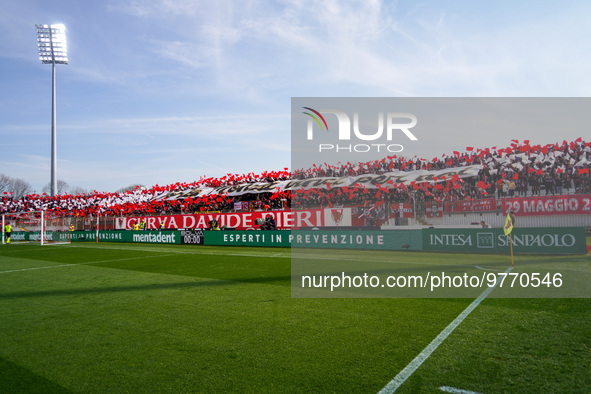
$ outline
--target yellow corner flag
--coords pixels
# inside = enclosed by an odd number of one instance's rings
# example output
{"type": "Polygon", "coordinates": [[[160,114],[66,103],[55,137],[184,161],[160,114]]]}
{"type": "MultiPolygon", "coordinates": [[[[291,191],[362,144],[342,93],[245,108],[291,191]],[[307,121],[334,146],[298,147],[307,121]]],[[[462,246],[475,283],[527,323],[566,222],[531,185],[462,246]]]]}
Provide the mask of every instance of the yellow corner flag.
{"type": "Polygon", "coordinates": [[[503,228],[505,236],[506,235],[510,235],[511,232],[513,228],[513,221],[510,215],[510,213],[507,213],[506,222],[504,228],[503,228]]]}
{"type": "Polygon", "coordinates": [[[506,222],[504,227],[503,230],[504,230],[504,234],[509,236],[510,240],[509,239],[511,254],[511,260],[512,266],[514,266],[513,245],[513,243],[511,237],[511,233],[514,226],[514,216],[513,216],[511,211],[510,210],[507,214],[506,222]]]}

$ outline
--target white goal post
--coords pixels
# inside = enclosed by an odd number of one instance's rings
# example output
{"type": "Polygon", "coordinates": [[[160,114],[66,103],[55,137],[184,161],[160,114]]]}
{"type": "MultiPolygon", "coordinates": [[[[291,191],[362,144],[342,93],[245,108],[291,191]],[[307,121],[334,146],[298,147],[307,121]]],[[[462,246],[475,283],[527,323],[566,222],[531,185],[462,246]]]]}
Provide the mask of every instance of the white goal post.
{"type": "Polygon", "coordinates": [[[25,211],[27,212],[6,213],[2,215],[2,244],[13,243],[38,243],[42,245],[57,244],[70,244],[70,230],[71,218],[67,217],[54,217],[50,214],[44,211],[25,211]],[[7,233],[8,224],[11,229],[10,240],[7,233]]]}

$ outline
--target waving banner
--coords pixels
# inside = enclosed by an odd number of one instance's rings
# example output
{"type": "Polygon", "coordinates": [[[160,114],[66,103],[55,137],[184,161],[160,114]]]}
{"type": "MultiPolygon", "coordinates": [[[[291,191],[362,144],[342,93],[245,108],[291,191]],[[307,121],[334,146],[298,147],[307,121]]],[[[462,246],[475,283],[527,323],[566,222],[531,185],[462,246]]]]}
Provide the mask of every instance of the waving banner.
{"type": "Polygon", "coordinates": [[[382,174],[369,174],[347,177],[331,177],[313,178],[298,180],[278,181],[267,183],[258,183],[224,186],[212,188],[198,188],[181,191],[169,192],[159,195],[155,200],[172,200],[201,197],[208,195],[220,195],[235,196],[254,193],[272,193],[289,190],[291,191],[305,189],[329,189],[337,187],[352,187],[356,186],[371,189],[379,187],[394,187],[399,184],[409,185],[413,182],[417,183],[428,182],[432,183],[450,181],[453,177],[464,178],[476,176],[483,167],[478,165],[465,166],[432,171],[425,170],[407,171],[395,171],[382,174]]]}
{"type": "Polygon", "coordinates": [[[537,196],[510,198],[502,199],[503,214],[506,214],[509,210],[513,210],[517,215],[522,216],[555,215],[589,215],[591,212],[591,194],[584,194],[582,195],[543,196],[537,196]]]}

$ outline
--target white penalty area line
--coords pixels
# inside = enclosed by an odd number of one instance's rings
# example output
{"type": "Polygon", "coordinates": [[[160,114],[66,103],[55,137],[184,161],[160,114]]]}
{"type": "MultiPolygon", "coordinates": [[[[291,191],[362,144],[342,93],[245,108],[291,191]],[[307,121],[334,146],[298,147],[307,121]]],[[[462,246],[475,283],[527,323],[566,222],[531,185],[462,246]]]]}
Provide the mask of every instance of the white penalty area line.
{"type": "Polygon", "coordinates": [[[480,393],[472,391],[460,389],[452,387],[446,386],[441,386],[440,389],[442,391],[454,394],[480,394],[480,393]]]}
{"type": "MultiPolygon", "coordinates": [[[[493,286],[488,288],[477,298],[461,313],[413,360],[380,391],[379,394],[393,393],[401,386],[444,341],[466,318],[496,287],[500,283],[501,279],[499,277],[493,286]]],[[[504,273],[509,273],[512,271],[513,267],[509,267],[504,273]]]]}
{"type": "MultiPolygon", "coordinates": [[[[485,268],[480,266],[465,264],[449,264],[443,263],[421,262],[398,261],[375,259],[368,259],[364,258],[362,263],[377,263],[397,265],[422,265],[453,268],[460,267],[474,268],[486,271],[503,271],[491,268],[485,268]]],[[[340,261],[355,262],[361,261],[361,258],[349,258],[342,256],[337,257],[323,256],[295,256],[296,259],[301,259],[308,258],[312,260],[340,261]]]]}
{"type": "MultiPolygon", "coordinates": [[[[50,245],[45,245],[41,246],[40,244],[30,248],[24,248],[14,249],[12,250],[6,249],[1,252],[5,253],[18,253],[22,252],[39,251],[39,247],[47,248],[58,247],[63,247],[64,243],[62,243],[56,244],[54,243],[50,245]]],[[[9,245],[13,245],[18,244],[15,242],[10,243],[12,244],[6,244],[9,245]]],[[[21,243],[24,244],[28,242],[26,242],[21,243]]],[[[65,244],[68,245],[70,244],[65,244]]]]}
{"type": "MultiPolygon", "coordinates": [[[[266,254],[258,254],[236,253],[220,253],[200,251],[175,251],[166,255],[201,255],[224,256],[249,257],[272,258],[291,258],[291,255],[287,254],[287,255],[276,253],[270,255],[266,254]]],[[[134,251],[155,252],[159,249],[143,248],[136,248],[114,247],[99,247],[84,245],[76,245],[70,247],[80,248],[103,249],[117,250],[134,251]]]]}
{"type": "Polygon", "coordinates": [[[490,268],[487,268],[479,266],[473,266],[476,268],[486,271],[500,271],[498,272],[502,271],[502,270],[490,268]]]}
{"type": "Polygon", "coordinates": [[[31,271],[36,270],[56,268],[77,266],[103,263],[124,261],[142,259],[156,257],[161,257],[172,256],[176,254],[166,254],[164,255],[148,256],[134,257],[119,259],[103,260],[99,261],[87,262],[83,263],[63,264],[47,266],[26,268],[10,270],[0,271],[0,274],[18,272],[31,271]]]}

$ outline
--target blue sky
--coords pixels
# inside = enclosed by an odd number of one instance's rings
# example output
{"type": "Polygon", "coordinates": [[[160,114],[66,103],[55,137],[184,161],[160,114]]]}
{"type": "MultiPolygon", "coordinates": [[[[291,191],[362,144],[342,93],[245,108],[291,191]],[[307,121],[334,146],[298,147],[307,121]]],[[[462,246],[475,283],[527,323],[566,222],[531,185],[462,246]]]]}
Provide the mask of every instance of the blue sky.
{"type": "MultiPolygon", "coordinates": [[[[258,173],[290,167],[290,97],[543,97],[547,96],[588,97],[591,92],[590,3],[582,1],[316,1],[312,1],[78,0],[0,0],[0,159],[1,173],[28,181],[37,192],[50,180],[51,65],[42,65],[37,56],[35,24],[66,24],[70,65],[57,65],[58,178],[88,190],[111,191],[136,183],[150,185],[194,181],[203,176],[222,176],[228,173],[258,173]]],[[[511,135],[473,135],[436,148],[438,154],[470,146],[509,146],[511,135]]],[[[534,142],[547,143],[580,137],[562,129],[554,135],[537,135],[534,142]]]]}

